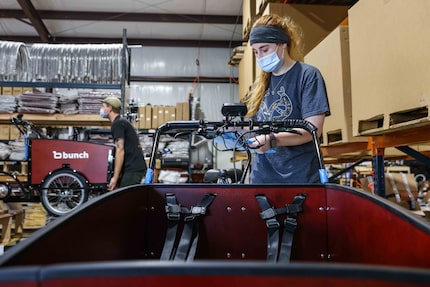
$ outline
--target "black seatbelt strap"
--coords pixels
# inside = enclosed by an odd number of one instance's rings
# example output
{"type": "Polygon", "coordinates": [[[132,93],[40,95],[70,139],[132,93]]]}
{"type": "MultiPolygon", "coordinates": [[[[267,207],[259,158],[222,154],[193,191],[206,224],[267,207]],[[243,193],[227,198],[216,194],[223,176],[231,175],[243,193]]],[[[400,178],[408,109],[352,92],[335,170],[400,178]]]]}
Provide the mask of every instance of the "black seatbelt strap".
{"type": "Polygon", "coordinates": [[[279,247],[279,229],[280,225],[276,218],[276,213],[275,209],[271,207],[268,201],[266,195],[260,194],[255,196],[259,204],[262,211],[260,214],[261,219],[265,220],[268,232],[267,235],[267,261],[276,262],[277,260],[277,255],[279,247]]]}
{"type": "Polygon", "coordinates": [[[294,233],[297,227],[297,213],[302,211],[302,206],[307,194],[300,194],[296,195],[291,204],[288,204],[281,208],[273,208],[268,201],[266,195],[260,194],[255,196],[262,211],[260,214],[261,218],[266,221],[266,225],[268,229],[267,256],[267,260],[274,262],[278,261],[281,262],[289,262],[290,260],[294,233]],[[289,216],[284,220],[284,224],[281,244],[281,248],[279,248],[279,243],[280,239],[279,230],[280,225],[276,218],[277,215],[285,215],[289,216]]]}
{"type": "Polygon", "coordinates": [[[161,256],[160,255],[160,260],[169,260],[173,259],[175,252],[174,248],[176,239],[178,226],[180,221],[181,211],[181,206],[178,204],[177,199],[175,194],[168,193],[165,195],[166,199],[166,203],[165,209],[168,221],[168,224],[165,241],[161,256]]]}
{"type": "Polygon", "coordinates": [[[307,194],[297,194],[294,199],[292,203],[285,206],[284,210],[288,217],[284,221],[284,229],[282,238],[281,247],[278,260],[280,262],[290,262],[290,260],[294,234],[297,227],[297,213],[303,211],[302,207],[303,203],[306,198],[307,194]]]}
{"type": "Polygon", "coordinates": [[[166,204],[165,209],[168,221],[165,243],[159,260],[193,260],[196,252],[199,234],[198,223],[196,218],[202,215],[205,215],[209,206],[213,201],[216,196],[213,194],[206,194],[198,205],[188,208],[181,206],[178,202],[175,194],[169,193],[165,195],[166,199],[166,204]],[[184,226],[179,240],[177,239],[180,233],[178,235],[178,227],[181,222],[181,218],[183,218],[184,226]]]}
{"type": "Polygon", "coordinates": [[[182,233],[174,259],[176,261],[183,261],[187,260],[189,261],[193,260],[196,252],[199,235],[199,228],[198,223],[196,219],[200,216],[206,214],[207,209],[216,197],[214,194],[206,194],[198,205],[191,207],[185,215],[184,220],[184,227],[182,233]]]}

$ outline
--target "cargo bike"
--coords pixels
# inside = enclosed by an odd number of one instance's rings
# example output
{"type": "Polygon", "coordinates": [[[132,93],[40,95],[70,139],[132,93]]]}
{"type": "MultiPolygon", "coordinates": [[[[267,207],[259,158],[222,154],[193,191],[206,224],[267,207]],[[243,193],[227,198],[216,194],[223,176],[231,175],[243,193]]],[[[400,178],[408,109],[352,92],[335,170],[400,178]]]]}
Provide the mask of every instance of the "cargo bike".
{"type": "Polygon", "coordinates": [[[16,117],[11,117],[11,122],[20,132],[24,141],[24,155],[21,163],[27,164],[28,170],[25,181],[14,173],[9,171],[0,171],[4,179],[0,184],[0,200],[9,201],[40,201],[49,214],[55,216],[60,216],[68,213],[85,202],[93,195],[105,192],[112,169],[113,156],[112,151],[113,147],[105,145],[80,141],[51,139],[47,138],[39,127],[23,119],[24,115],[20,114],[16,117]]]}
{"type": "Polygon", "coordinates": [[[191,132],[211,139],[239,127],[263,133],[286,131],[301,128],[311,133],[320,162],[321,184],[244,184],[239,180],[233,184],[221,180],[221,184],[152,184],[154,162],[152,156],[145,183],[123,188],[104,194],[63,216],[4,254],[0,259],[0,286],[130,286],[346,286],[428,286],[430,282],[430,228],[427,222],[384,198],[349,187],[327,182],[315,129],[310,123],[300,120],[291,120],[279,122],[257,122],[240,120],[226,120],[213,123],[201,121],[170,122],[158,127],[155,136],[154,153],[160,135],[172,130],[180,134],[191,132]]]}

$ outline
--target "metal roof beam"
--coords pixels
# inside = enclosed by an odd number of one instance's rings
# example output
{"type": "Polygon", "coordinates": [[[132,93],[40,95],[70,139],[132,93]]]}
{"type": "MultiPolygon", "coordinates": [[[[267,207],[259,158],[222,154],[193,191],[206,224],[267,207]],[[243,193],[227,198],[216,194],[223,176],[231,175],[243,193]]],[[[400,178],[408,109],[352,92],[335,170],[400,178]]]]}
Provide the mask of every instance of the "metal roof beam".
{"type": "MultiPolygon", "coordinates": [[[[194,47],[217,48],[233,48],[242,45],[242,41],[233,41],[211,40],[191,40],[183,39],[185,40],[175,39],[153,39],[127,38],[127,44],[130,45],[155,46],[164,47],[194,47]]],[[[85,37],[54,37],[55,43],[70,44],[90,44],[113,43],[122,43],[122,39],[120,37],[116,38],[107,38],[85,37]]],[[[6,35],[8,36],[1,36],[1,39],[7,41],[18,41],[28,43],[40,43],[40,38],[32,36],[6,35]]]]}
{"type": "Polygon", "coordinates": [[[17,0],[17,1],[21,7],[25,16],[26,17],[17,17],[21,19],[24,18],[28,18],[37,32],[41,40],[48,43],[52,42],[52,38],[48,30],[44,24],[41,18],[38,14],[36,10],[31,1],[32,0],[17,0]]]}
{"type": "MultiPolygon", "coordinates": [[[[76,11],[62,11],[38,10],[37,12],[41,19],[58,20],[73,20],[96,21],[117,21],[140,22],[158,22],[164,23],[168,22],[177,23],[197,23],[220,24],[242,24],[242,16],[238,15],[209,15],[187,14],[169,14],[147,13],[134,13],[102,12],[76,11]]],[[[0,18],[22,18],[29,17],[27,14],[20,10],[12,10],[2,9],[0,12],[0,18]]],[[[16,0],[20,2],[29,2],[29,0],[16,0]]]]}
{"type": "Polygon", "coordinates": [[[158,82],[156,83],[165,82],[175,83],[192,82],[198,80],[199,83],[230,83],[237,84],[238,82],[239,81],[235,78],[223,77],[197,77],[199,78],[193,77],[167,77],[159,76],[161,77],[154,76],[156,77],[144,76],[130,76],[130,81],[135,82],[158,82]]]}

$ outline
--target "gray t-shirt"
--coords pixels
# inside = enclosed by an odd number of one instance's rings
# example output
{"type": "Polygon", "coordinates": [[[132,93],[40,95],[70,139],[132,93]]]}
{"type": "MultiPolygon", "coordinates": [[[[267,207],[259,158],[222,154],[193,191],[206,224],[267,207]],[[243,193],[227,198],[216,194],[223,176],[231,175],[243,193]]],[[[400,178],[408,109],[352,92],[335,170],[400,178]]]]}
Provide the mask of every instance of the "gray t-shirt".
{"type": "MultiPolygon", "coordinates": [[[[320,114],[330,115],[330,110],[324,80],[317,68],[301,62],[296,62],[291,69],[282,75],[278,76],[272,75],[265,97],[255,117],[256,121],[266,121],[292,119],[304,119],[308,117],[320,114]]],[[[251,184],[268,183],[312,183],[319,182],[319,168],[317,154],[313,143],[309,142],[303,145],[286,147],[284,146],[275,147],[275,153],[255,154],[253,159],[251,177],[251,184]]]]}

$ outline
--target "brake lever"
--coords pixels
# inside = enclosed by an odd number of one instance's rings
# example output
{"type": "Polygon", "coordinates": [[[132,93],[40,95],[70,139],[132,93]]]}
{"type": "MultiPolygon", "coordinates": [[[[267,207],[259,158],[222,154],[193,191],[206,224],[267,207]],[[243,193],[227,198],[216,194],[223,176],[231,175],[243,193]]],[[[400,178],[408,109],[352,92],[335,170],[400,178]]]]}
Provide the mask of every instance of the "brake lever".
{"type": "Polygon", "coordinates": [[[206,126],[207,125],[202,125],[197,132],[197,135],[203,136],[204,138],[209,139],[213,139],[220,135],[220,133],[223,133],[215,126],[210,126],[212,125],[206,126]]]}

